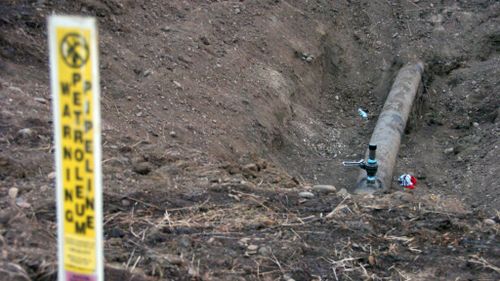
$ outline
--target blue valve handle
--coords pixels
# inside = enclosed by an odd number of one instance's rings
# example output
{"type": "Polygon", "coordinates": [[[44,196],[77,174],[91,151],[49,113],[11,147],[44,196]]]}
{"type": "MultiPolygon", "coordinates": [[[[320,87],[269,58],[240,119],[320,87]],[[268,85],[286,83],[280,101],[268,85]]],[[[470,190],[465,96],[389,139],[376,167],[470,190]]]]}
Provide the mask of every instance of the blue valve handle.
{"type": "Polygon", "coordinates": [[[350,167],[358,167],[367,171],[367,181],[371,183],[376,181],[376,175],[378,168],[378,163],[376,159],[376,151],[377,145],[373,144],[369,144],[369,154],[367,162],[366,162],[362,159],[358,161],[345,161],[343,162],[343,166],[350,167]]]}

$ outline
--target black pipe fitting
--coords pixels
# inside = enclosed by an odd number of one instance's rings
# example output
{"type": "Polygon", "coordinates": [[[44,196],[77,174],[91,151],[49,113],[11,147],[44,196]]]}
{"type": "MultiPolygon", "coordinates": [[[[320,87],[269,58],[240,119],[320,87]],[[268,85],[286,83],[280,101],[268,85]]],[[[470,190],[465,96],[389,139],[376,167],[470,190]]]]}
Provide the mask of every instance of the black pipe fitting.
{"type": "Polygon", "coordinates": [[[378,162],[376,159],[376,154],[377,144],[369,144],[369,153],[368,158],[366,162],[361,162],[359,166],[366,171],[367,176],[361,179],[357,186],[358,186],[358,193],[359,191],[363,192],[365,190],[369,191],[369,193],[373,193],[374,191],[381,190],[383,186],[382,187],[382,182],[378,179],[376,175],[378,170],[378,162]]]}
{"type": "Polygon", "coordinates": [[[362,164],[361,168],[367,171],[367,181],[370,183],[374,183],[376,180],[376,175],[378,168],[378,163],[376,159],[376,153],[377,145],[375,144],[369,144],[369,156],[367,162],[362,164]]]}

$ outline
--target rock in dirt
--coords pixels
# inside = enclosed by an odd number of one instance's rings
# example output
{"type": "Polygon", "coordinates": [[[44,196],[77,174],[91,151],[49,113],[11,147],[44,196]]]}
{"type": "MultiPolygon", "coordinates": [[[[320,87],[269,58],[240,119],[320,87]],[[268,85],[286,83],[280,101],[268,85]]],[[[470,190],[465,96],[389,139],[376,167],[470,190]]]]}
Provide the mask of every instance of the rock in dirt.
{"type": "Polygon", "coordinates": [[[118,227],[114,227],[109,231],[108,236],[112,238],[122,238],[126,235],[125,231],[124,231],[118,227]]]}
{"type": "Polygon", "coordinates": [[[43,104],[47,104],[47,100],[43,98],[39,97],[35,97],[34,99],[35,101],[40,103],[43,104]]]}
{"type": "Polygon", "coordinates": [[[258,254],[257,253],[258,246],[256,245],[248,245],[247,248],[247,250],[244,255],[248,257],[250,255],[258,254]]]}
{"type": "Polygon", "coordinates": [[[1,263],[0,264],[0,272],[1,280],[4,281],[29,281],[31,280],[25,270],[19,265],[14,263],[8,262],[3,262],[1,263]]]}
{"type": "Polygon", "coordinates": [[[21,208],[27,209],[31,207],[31,204],[27,202],[27,200],[23,198],[17,198],[16,201],[16,205],[21,208]]]}
{"type": "Polygon", "coordinates": [[[483,222],[487,225],[495,225],[496,223],[494,220],[490,219],[485,219],[483,222]]]}
{"type": "Polygon", "coordinates": [[[162,243],[166,241],[167,241],[168,236],[159,229],[152,229],[150,233],[147,233],[146,237],[145,235],[145,241],[150,244],[155,244],[162,243]]]}
{"type": "Polygon", "coordinates": [[[126,199],[122,199],[121,202],[122,206],[125,207],[129,207],[131,204],[130,200],[126,199]]]}
{"type": "Polygon", "coordinates": [[[146,77],[151,76],[149,75],[153,74],[153,71],[150,69],[148,69],[144,71],[143,76],[146,77]]]}
{"type": "Polygon", "coordinates": [[[319,192],[327,193],[331,193],[336,192],[336,187],[332,185],[314,185],[312,188],[312,190],[319,192]]]}
{"type": "Polygon", "coordinates": [[[30,138],[34,133],[32,129],[28,128],[22,128],[24,129],[20,129],[17,133],[18,136],[22,138],[30,138]]]}
{"type": "Polygon", "coordinates": [[[247,250],[252,251],[256,251],[258,248],[258,246],[256,245],[249,245],[248,247],[247,245],[247,250]]]}
{"type": "Polygon", "coordinates": [[[259,175],[257,175],[258,168],[256,164],[247,164],[249,165],[242,166],[241,169],[243,175],[247,178],[255,178],[259,175]]]}
{"type": "Polygon", "coordinates": [[[191,64],[193,63],[192,59],[189,59],[191,58],[185,56],[179,55],[178,57],[179,61],[183,62],[187,64],[191,64]]]}
{"type": "Polygon", "coordinates": [[[238,241],[238,243],[242,248],[246,248],[248,244],[248,242],[252,239],[250,238],[246,237],[241,239],[238,241]]]}
{"type": "Polygon", "coordinates": [[[389,197],[382,199],[385,201],[392,199],[398,200],[401,202],[408,203],[413,201],[414,200],[414,196],[410,193],[403,191],[395,191],[397,192],[393,192],[393,194],[389,197]]]}
{"type": "Polygon", "coordinates": [[[350,196],[349,192],[344,188],[340,189],[337,193],[337,195],[342,197],[345,198],[350,196]]]}
{"type": "Polygon", "coordinates": [[[244,165],[242,168],[242,170],[257,171],[259,170],[257,164],[252,163],[250,164],[244,165]]]}
{"type": "Polygon", "coordinates": [[[454,148],[452,147],[448,148],[447,147],[444,151],[444,154],[450,154],[454,152],[454,148]]]}
{"type": "Polygon", "coordinates": [[[360,220],[353,220],[351,221],[345,221],[345,223],[348,227],[349,228],[355,231],[361,231],[364,233],[372,233],[374,230],[374,228],[367,222],[360,220]]]}
{"type": "Polygon", "coordinates": [[[162,31],[166,32],[170,32],[172,29],[172,27],[167,25],[167,26],[162,27],[161,30],[162,31]]]}
{"type": "Polygon", "coordinates": [[[192,246],[192,242],[191,238],[184,236],[182,237],[181,237],[179,241],[179,245],[183,248],[190,248],[192,246]]]}
{"type": "Polygon", "coordinates": [[[105,271],[106,280],[119,280],[142,281],[151,281],[155,279],[153,279],[144,275],[144,273],[137,271],[133,273],[128,270],[129,269],[122,268],[123,266],[119,264],[107,263],[106,262],[105,271]]]}
{"type": "Polygon", "coordinates": [[[54,172],[50,172],[52,173],[49,173],[47,177],[49,178],[47,179],[54,179],[56,177],[56,173],[54,172]]]}
{"type": "Polygon", "coordinates": [[[182,85],[178,82],[174,80],[173,83],[176,89],[182,89],[182,85]]]}
{"type": "Polygon", "coordinates": [[[265,246],[258,248],[258,254],[264,256],[270,256],[272,252],[271,249],[271,248],[265,246]]]}
{"type": "Polygon", "coordinates": [[[18,188],[13,187],[9,189],[8,192],[8,196],[12,199],[16,199],[18,194],[18,188]]]}
{"type": "Polygon", "coordinates": [[[299,192],[299,197],[304,198],[314,198],[314,194],[310,192],[306,191],[302,191],[304,192],[299,192]]]}
{"type": "Polygon", "coordinates": [[[150,164],[147,162],[142,162],[135,164],[133,167],[133,171],[137,173],[142,175],[146,175],[150,173],[152,169],[150,164]]]}
{"type": "Polygon", "coordinates": [[[210,45],[210,43],[207,37],[205,36],[201,36],[200,39],[204,45],[210,45]]]}
{"type": "Polygon", "coordinates": [[[314,60],[314,56],[308,53],[303,52],[303,53],[300,54],[300,57],[302,60],[307,62],[310,63],[314,60]]]}

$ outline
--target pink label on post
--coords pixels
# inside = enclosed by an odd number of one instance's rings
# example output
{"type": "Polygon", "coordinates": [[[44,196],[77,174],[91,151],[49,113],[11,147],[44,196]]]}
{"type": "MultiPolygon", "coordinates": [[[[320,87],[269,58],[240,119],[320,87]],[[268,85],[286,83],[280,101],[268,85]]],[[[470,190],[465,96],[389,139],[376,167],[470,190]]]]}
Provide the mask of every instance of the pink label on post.
{"type": "Polygon", "coordinates": [[[95,275],[92,274],[88,275],[76,273],[66,271],[66,281],[96,281],[96,279],[95,275]]]}

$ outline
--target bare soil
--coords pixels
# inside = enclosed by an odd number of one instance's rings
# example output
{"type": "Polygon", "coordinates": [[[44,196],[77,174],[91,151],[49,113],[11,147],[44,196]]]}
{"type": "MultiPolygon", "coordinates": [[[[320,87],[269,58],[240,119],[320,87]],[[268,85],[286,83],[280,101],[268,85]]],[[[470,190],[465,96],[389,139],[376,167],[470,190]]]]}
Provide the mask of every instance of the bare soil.
{"type": "Polygon", "coordinates": [[[52,13],[94,15],[99,21],[102,95],[106,280],[500,280],[500,190],[498,185],[500,132],[500,2],[492,0],[458,1],[403,0],[371,1],[284,0],[232,1],[39,0],[2,0],[0,6],[0,280],[56,280],[56,236],[53,150],[47,46],[46,17],[52,13]],[[420,180],[415,191],[404,191],[395,184],[389,193],[372,196],[348,195],[359,171],[342,168],[341,161],[361,159],[397,70],[406,63],[419,59],[425,63],[424,81],[409,122],[399,154],[395,174],[412,173],[420,180]],[[336,185],[337,193],[312,192],[315,197],[306,199],[297,195],[315,184],[336,185]],[[356,114],[359,107],[368,111],[369,119],[364,121],[356,114]]]}

